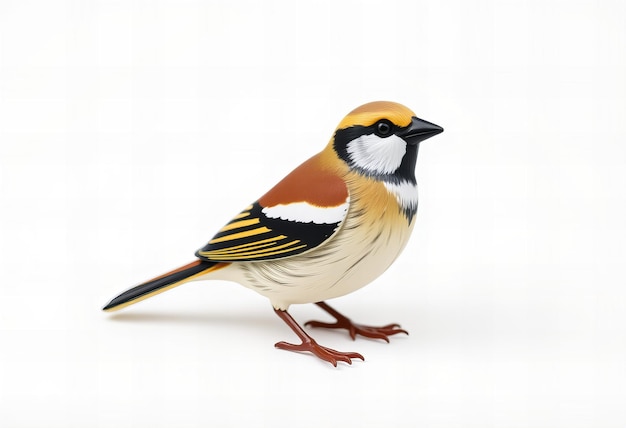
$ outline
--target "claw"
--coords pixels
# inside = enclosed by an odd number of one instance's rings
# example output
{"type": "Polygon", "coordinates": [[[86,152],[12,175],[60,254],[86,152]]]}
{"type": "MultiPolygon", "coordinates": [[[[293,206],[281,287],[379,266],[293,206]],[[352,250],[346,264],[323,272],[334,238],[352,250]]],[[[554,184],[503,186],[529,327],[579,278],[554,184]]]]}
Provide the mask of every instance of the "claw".
{"type": "Polygon", "coordinates": [[[400,326],[399,324],[395,323],[391,324],[389,324],[380,328],[384,329],[388,329],[399,328],[400,326]]]}

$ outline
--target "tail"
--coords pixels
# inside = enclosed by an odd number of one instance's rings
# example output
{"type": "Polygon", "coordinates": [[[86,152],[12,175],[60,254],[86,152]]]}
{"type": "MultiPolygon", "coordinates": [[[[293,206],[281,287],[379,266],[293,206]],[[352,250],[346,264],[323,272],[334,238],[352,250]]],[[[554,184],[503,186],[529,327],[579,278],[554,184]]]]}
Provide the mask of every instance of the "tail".
{"type": "Polygon", "coordinates": [[[143,300],[192,280],[211,271],[219,269],[228,265],[228,263],[221,263],[198,260],[136,286],[124,292],[113,299],[102,309],[105,311],[115,311],[143,300]]]}

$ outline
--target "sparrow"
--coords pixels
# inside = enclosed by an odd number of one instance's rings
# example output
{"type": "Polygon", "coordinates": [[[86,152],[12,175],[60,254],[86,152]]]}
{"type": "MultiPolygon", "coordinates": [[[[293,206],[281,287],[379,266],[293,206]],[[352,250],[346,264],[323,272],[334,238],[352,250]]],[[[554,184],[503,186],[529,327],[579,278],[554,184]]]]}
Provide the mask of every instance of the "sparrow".
{"type": "Polygon", "coordinates": [[[103,311],[115,311],[190,281],[199,280],[224,280],[236,282],[268,298],[275,312],[299,338],[301,343],[277,342],[274,347],[286,350],[311,353],[335,366],[340,362],[351,364],[353,359],[365,360],[360,353],[338,351],[318,344],[287,311],[291,304],[314,303],[337,320],[333,323],[311,321],[305,324],[312,327],[346,329],[354,340],[356,335],[389,341],[389,336],[400,333],[409,334],[397,324],[375,327],[356,324],[325,302],[352,292],[368,284],[382,274],[397,258],[405,246],[414,227],[418,203],[415,169],[420,142],[442,132],[443,128],[419,118],[408,108],[395,102],[378,101],[359,106],[342,119],[325,148],[296,168],[256,201],[246,207],[216,233],[208,243],[197,251],[195,261],[129,289],[113,299],[104,307],[103,311]]]}

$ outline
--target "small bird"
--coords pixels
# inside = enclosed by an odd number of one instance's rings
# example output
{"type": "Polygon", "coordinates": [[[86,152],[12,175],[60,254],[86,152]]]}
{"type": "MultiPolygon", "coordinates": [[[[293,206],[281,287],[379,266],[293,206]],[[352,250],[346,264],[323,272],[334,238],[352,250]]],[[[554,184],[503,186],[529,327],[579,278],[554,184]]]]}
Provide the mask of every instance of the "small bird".
{"type": "Polygon", "coordinates": [[[347,329],[353,340],[357,335],[389,341],[389,336],[400,333],[409,334],[397,324],[374,327],[356,324],[330,306],[324,301],[348,294],[368,284],[384,272],[396,259],[405,246],[414,226],[418,203],[415,169],[419,143],[444,131],[441,127],[416,117],[412,111],[401,104],[385,101],[366,103],[352,111],[340,122],[327,146],[323,150],[300,165],[259,199],[248,206],[217,232],[209,242],[195,253],[198,260],[136,286],[114,298],[104,307],[103,311],[115,311],[190,281],[211,279],[237,282],[269,298],[275,312],[302,341],[298,344],[279,342],[274,345],[280,349],[303,352],[307,351],[336,366],[338,361],[352,364],[352,359],[364,359],[362,355],[352,352],[342,352],[319,345],[287,312],[291,304],[314,303],[336,319],[335,324],[312,321],[304,324],[313,327],[347,329]]]}

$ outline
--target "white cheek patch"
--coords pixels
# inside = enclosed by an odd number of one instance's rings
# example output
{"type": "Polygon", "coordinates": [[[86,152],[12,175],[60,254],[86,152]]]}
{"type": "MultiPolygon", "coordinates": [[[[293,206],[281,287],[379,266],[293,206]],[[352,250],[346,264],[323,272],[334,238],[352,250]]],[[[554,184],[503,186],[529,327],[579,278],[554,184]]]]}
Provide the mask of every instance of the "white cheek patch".
{"type": "Polygon", "coordinates": [[[395,183],[383,182],[386,189],[395,196],[398,203],[404,210],[415,211],[418,205],[418,196],[417,185],[406,181],[403,181],[399,183],[395,183]]]}
{"type": "Polygon", "coordinates": [[[344,204],[334,207],[321,207],[310,204],[306,202],[301,202],[286,204],[281,204],[270,207],[266,207],[262,209],[263,214],[270,218],[299,222],[303,223],[330,224],[340,223],[345,217],[350,203],[347,199],[344,204]]]}
{"type": "Polygon", "coordinates": [[[399,168],[406,151],[406,142],[401,138],[395,135],[384,138],[379,137],[374,134],[360,136],[347,144],[347,151],[351,160],[356,166],[375,173],[382,174],[391,174],[399,168]]]}

